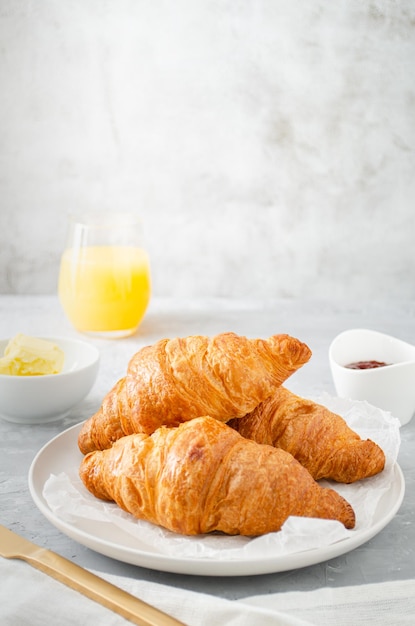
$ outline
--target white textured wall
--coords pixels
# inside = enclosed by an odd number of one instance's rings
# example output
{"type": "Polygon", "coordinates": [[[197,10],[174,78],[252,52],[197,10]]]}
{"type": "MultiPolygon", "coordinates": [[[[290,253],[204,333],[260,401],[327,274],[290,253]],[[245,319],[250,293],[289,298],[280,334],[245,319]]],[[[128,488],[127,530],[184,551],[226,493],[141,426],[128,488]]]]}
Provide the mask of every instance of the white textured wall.
{"type": "Polygon", "coordinates": [[[0,293],[54,293],[60,252],[64,243],[66,217],[71,211],[97,207],[139,211],[145,222],[153,269],[154,294],[162,296],[172,295],[322,297],[371,298],[415,298],[415,5],[414,1],[358,0],[98,0],[0,0],[0,293]]]}

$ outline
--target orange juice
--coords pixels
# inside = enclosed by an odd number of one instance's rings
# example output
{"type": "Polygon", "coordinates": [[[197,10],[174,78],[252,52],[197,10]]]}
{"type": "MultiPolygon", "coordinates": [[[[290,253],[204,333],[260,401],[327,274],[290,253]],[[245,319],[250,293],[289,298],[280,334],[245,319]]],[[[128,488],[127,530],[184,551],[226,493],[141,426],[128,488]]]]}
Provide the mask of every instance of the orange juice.
{"type": "Polygon", "coordinates": [[[147,253],[142,248],[130,246],[88,246],[66,249],[62,255],[59,282],[59,297],[64,310],[75,327],[80,331],[113,333],[119,336],[130,334],[137,328],[145,313],[150,299],[151,289],[150,271],[147,253]]]}

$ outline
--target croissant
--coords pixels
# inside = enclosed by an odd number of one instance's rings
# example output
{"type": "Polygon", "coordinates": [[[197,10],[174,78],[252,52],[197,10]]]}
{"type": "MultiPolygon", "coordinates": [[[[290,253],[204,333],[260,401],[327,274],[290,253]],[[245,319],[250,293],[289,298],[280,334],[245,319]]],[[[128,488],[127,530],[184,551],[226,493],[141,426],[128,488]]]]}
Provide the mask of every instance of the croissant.
{"type": "Polygon", "coordinates": [[[274,392],[274,394],[259,405],[249,414],[240,419],[230,421],[229,424],[243,436],[259,443],[276,446],[292,454],[311,474],[315,480],[325,478],[344,483],[351,483],[375,475],[383,470],[385,463],[385,455],[381,448],[371,440],[362,440],[359,435],[350,428],[342,417],[332,412],[327,408],[312,401],[301,398],[282,386],[274,392]]]}
{"type": "Polygon", "coordinates": [[[231,535],[255,536],[278,530],[290,515],[338,520],[347,528],[354,528],[355,516],[351,505],[334,490],[320,486],[302,466],[287,452],[246,439],[225,424],[207,415],[185,422],[174,428],[160,427],[151,435],[140,433],[122,437],[109,449],[92,452],[83,457],[79,471],[81,479],[88,490],[98,498],[115,501],[120,507],[134,516],[183,535],[195,535],[218,531],[231,535]]]}
{"type": "Polygon", "coordinates": [[[233,417],[240,417],[251,411],[293,373],[310,359],[311,351],[307,345],[286,334],[275,335],[266,340],[260,339],[251,339],[229,332],[209,338],[204,336],[190,336],[186,338],[163,339],[138,351],[129,362],[126,376],[120,380],[105,397],[98,412],[87,420],[79,435],[78,444],[81,452],[85,454],[96,449],[105,449],[122,436],[139,432],[150,434],[162,425],[175,426],[181,422],[205,415],[209,415],[224,422],[233,417]]]}

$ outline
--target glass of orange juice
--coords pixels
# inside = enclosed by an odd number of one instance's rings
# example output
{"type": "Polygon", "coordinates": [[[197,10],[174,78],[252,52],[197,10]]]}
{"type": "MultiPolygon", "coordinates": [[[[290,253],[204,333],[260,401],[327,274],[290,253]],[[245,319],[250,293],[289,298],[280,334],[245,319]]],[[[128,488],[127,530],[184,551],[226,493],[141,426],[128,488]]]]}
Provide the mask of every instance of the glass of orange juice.
{"type": "Polygon", "coordinates": [[[137,329],[146,312],[151,297],[151,280],[149,258],[143,244],[141,222],[134,214],[96,212],[80,219],[70,218],[66,245],[61,260],[58,289],[61,304],[68,318],[78,331],[109,337],[124,337],[133,334],[137,329]]]}

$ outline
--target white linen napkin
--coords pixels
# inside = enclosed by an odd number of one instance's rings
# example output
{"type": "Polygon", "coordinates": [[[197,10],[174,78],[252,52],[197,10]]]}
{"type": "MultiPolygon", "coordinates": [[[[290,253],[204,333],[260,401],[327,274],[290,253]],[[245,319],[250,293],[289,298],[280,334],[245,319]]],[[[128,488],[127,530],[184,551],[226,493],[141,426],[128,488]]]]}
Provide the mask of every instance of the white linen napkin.
{"type": "MultiPolygon", "coordinates": [[[[265,594],[232,601],[204,594],[150,582],[94,572],[152,605],[175,617],[188,626],[322,626],[391,626],[413,626],[415,613],[415,580],[399,581],[340,588],[325,588],[313,591],[265,594]]],[[[81,626],[94,623],[104,626],[127,626],[130,622],[21,561],[0,559],[0,623],[4,626],[44,626],[47,622],[62,626],[81,626]]]]}

